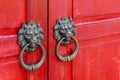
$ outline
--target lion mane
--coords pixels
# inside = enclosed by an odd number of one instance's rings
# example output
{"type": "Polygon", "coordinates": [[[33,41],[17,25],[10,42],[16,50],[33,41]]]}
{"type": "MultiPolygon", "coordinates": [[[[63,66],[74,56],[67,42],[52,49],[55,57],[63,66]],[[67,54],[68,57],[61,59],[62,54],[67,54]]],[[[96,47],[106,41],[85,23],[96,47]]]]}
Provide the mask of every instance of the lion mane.
{"type": "Polygon", "coordinates": [[[37,41],[36,43],[37,43],[35,47],[28,46],[26,49],[27,52],[30,52],[35,50],[37,46],[37,44],[40,44],[44,37],[43,36],[43,31],[41,27],[40,29],[40,24],[38,23],[29,22],[28,24],[23,24],[22,27],[18,32],[18,44],[20,44],[22,48],[27,44],[31,42],[28,40],[32,40],[34,38],[32,38],[34,35],[37,41]]]}

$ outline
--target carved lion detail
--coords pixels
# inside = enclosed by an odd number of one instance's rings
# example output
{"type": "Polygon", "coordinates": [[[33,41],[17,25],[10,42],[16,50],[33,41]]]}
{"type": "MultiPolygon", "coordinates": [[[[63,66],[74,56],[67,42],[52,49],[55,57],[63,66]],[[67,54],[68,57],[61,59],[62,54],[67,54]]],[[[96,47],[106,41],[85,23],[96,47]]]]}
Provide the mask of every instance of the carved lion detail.
{"type": "Polygon", "coordinates": [[[30,22],[27,24],[23,24],[21,29],[19,30],[18,35],[18,42],[21,46],[22,48],[27,44],[29,43],[30,44],[26,49],[27,52],[31,52],[35,50],[38,45],[36,44],[40,44],[43,40],[44,36],[43,35],[43,31],[39,24],[39,23],[30,22]]]}
{"type": "Polygon", "coordinates": [[[71,38],[70,37],[70,36],[74,36],[75,34],[75,25],[72,20],[73,19],[69,18],[64,17],[62,18],[57,20],[57,23],[54,28],[54,33],[55,39],[59,42],[64,36],[65,38],[62,42],[62,43],[60,44],[65,45],[69,44],[71,38]]]}

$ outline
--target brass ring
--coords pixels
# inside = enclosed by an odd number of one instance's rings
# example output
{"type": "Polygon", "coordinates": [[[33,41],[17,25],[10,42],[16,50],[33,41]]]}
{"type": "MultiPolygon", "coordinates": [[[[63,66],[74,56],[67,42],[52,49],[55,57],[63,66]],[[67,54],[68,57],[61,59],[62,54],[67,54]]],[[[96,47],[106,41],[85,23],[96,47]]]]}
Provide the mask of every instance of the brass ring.
{"type": "Polygon", "coordinates": [[[23,68],[29,71],[32,71],[37,69],[42,66],[43,62],[44,64],[46,54],[43,46],[41,45],[43,44],[36,44],[39,45],[40,49],[41,47],[42,53],[42,57],[40,61],[36,64],[26,65],[23,60],[23,55],[26,48],[26,47],[30,45],[30,43],[26,44],[20,53],[19,59],[20,57],[20,62],[23,68]]]}
{"type": "Polygon", "coordinates": [[[79,47],[78,42],[76,38],[71,36],[71,37],[74,41],[76,46],[74,47],[76,47],[73,53],[74,54],[72,54],[69,56],[61,56],[59,52],[59,48],[61,43],[65,38],[64,36],[59,42],[56,49],[56,54],[59,59],[64,62],[68,62],[74,59],[78,52],[79,47]]]}

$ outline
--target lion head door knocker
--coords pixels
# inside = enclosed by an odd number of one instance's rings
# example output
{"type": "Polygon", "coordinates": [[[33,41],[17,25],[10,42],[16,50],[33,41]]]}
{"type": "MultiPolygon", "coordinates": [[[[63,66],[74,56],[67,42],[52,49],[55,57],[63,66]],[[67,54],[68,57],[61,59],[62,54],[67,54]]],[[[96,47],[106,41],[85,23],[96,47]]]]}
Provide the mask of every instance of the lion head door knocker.
{"type": "Polygon", "coordinates": [[[78,50],[79,48],[77,39],[74,37],[76,30],[75,29],[75,25],[71,18],[64,17],[62,18],[57,20],[57,22],[54,28],[54,36],[58,43],[57,45],[56,52],[57,57],[62,61],[66,62],[71,61],[74,57],[75,59],[76,54],[77,56],[78,50]],[[61,56],[59,52],[59,49],[60,45],[66,46],[65,45],[69,44],[71,39],[73,39],[76,45],[76,47],[72,55],[68,56],[61,56]]]}
{"type": "Polygon", "coordinates": [[[41,43],[42,42],[44,37],[42,28],[41,27],[39,23],[31,22],[30,22],[26,24],[23,24],[21,28],[18,33],[18,42],[22,49],[22,51],[20,53],[20,62],[23,68],[29,71],[32,71],[37,69],[42,65],[45,60],[46,53],[45,52],[44,48],[41,43]],[[31,53],[36,50],[36,48],[39,46],[42,51],[42,57],[40,61],[36,64],[34,64],[28,65],[24,63],[23,59],[23,55],[25,51],[31,53]]]}

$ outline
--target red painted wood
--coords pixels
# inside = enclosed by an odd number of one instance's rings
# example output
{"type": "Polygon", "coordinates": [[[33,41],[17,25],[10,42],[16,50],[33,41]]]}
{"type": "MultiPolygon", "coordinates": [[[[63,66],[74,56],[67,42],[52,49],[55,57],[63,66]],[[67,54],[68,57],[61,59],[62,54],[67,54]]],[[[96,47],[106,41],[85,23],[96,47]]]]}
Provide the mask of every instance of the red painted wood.
{"type": "Polygon", "coordinates": [[[77,34],[76,37],[78,39],[80,48],[79,52],[77,56],[73,61],[72,75],[72,79],[75,80],[81,80],[79,79],[86,80],[119,80],[119,56],[120,50],[119,52],[120,40],[120,19],[119,14],[118,12],[120,11],[118,7],[120,5],[116,4],[120,2],[119,1],[109,0],[105,0],[101,2],[100,0],[94,0],[95,3],[86,0],[86,3],[85,0],[74,0],[73,7],[73,17],[77,27],[76,28],[78,32],[75,34],[77,34]],[[78,5],[80,6],[78,7],[74,7],[78,5]],[[85,3],[80,3],[82,1],[85,3]],[[78,12],[74,12],[77,10],[78,10],[78,12]],[[94,6],[95,7],[90,7],[90,6],[94,6]],[[77,13],[81,13],[80,15],[77,13]],[[80,21],[80,17],[82,17],[81,19],[80,21]],[[79,5],[80,4],[81,4],[83,5],[79,5]],[[89,16],[91,17],[86,17],[89,16]],[[113,8],[110,8],[111,7],[113,8]]]}
{"type": "MultiPolygon", "coordinates": [[[[61,16],[66,16],[72,14],[67,12],[72,9],[68,9],[68,6],[73,4],[71,4],[71,1],[69,5],[66,4],[69,2],[69,0],[56,0],[58,1],[54,0],[49,0],[49,80],[72,80],[72,73],[71,73],[72,71],[71,62],[67,63],[62,62],[58,60],[55,54],[55,50],[57,43],[56,45],[56,40],[54,39],[53,32],[53,28],[56,23],[56,21],[57,19],[63,17],[61,16]]],[[[64,55],[66,55],[67,50],[65,47],[62,51],[61,49],[61,53],[64,55]]]]}
{"type": "MultiPolygon", "coordinates": [[[[120,68],[119,63],[120,43],[120,17],[119,10],[120,12],[119,5],[120,1],[118,0],[103,0],[105,1],[97,0],[90,0],[92,1],[86,0],[56,0],[50,0],[49,3],[49,79],[52,80],[119,80],[119,72],[120,68]],[[56,58],[55,52],[55,48],[57,44],[54,38],[53,33],[53,28],[56,23],[57,19],[62,17],[65,16],[72,17],[76,25],[76,37],[79,43],[79,51],[77,57],[71,62],[65,63],[56,58]]],[[[74,48],[74,44],[72,41],[70,44],[65,47],[61,47],[60,50],[61,55],[66,55],[72,53],[72,52],[74,48]]]]}
{"type": "Polygon", "coordinates": [[[80,48],[79,53],[75,59],[74,58],[73,65],[73,80],[80,80],[78,79],[87,80],[109,80],[107,79],[112,80],[119,80],[119,59],[120,47],[119,49],[120,45],[120,35],[116,35],[114,36],[110,36],[102,38],[87,40],[89,41],[84,41],[80,42],[80,48]],[[79,75],[78,73],[79,71],[79,75]]]}
{"type": "Polygon", "coordinates": [[[111,35],[120,34],[120,27],[119,29],[120,23],[120,17],[116,18],[107,19],[99,20],[86,22],[82,22],[82,24],[80,20],[78,20],[74,19],[75,22],[77,27],[76,28],[78,32],[76,33],[77,35],[75,36],[79,38],[79,42],[81,40],[88,40],[89,39],[102,37],[111,35]]]}
{"type": "Polygon", "coordinates": [[[24,0],[13,0],[8,2],[8,0],[0,0],[0,29],[5,28],[13,28],[18,27],[22,24],[21,23],[25,22],[26,12],[25,8],[26,9],[25,3],[26,5],[26,1],[24,0]]]}
{"type": "Polygon", "coordinates": [[[101,15],[109,14],[118,13],[120,12],[119,4],[120,2],[119,0],[103,0],[105,1],[99,0],[90,0],[92,1],[86,0],[73,0],[73,17],[76,18],[92,16],[101,15]]]}
{"type": "MultiPolygon", "coordinates": [[[[0,72],[1,72],[0,76],[0,80],[47,80],[47,59],[45,62],[42,67],[37,70],[33,72],[28,72],[21,67],[19,60],[19,54],[21,50],[21,49],[17,42],[17,33],[22,24],[31,21],[39,22],[41,25],[44,31],[44,39],[43,44],[42,42],[47,54],[47,0],[13,0],[8,2],[8,0],[0,0],[0,72]]],[[[37,63],[38,61],[41,57],[41,52],[39,48],[32,54],[30,55],[25,55],[24,58],[25,62],[28,63],[37,63]]]]}
{"type": "Polygon", "coordinates": [[[27,76],[26,71],[22,69],[19,63],[19,56],[20,48],[18,44],[17,43],[17,36],[16,34],[18,29],[21,25],[23,23],[26,21],[26,1],[24,0],[15,0],[9,1],[9,4],[7,0],[0,0],[0,72],[1,72],[0,76],[0,80],[19,80],[17,79],[25,80],[27,76]]]}
{"type": "MultiPolygon", "coordinates": [[[[39,22],[42,28],[43,28],[44,34],[44,39],[42,43],[42,44],[44,47],[47,54],[47,0],[28,0],[27,3],[27,22],[31,21],[32,19],[32,21],[39,22]]],[[[28,72],[28,80],[47,80],[47,60],[46,60],[42,66],[43,67],[41,67],[37,70],[33,72],[28,72]]],[[[36,63],[40,60],[41,56],[41,52],[40,49],[38,49],[33,53],[34,54],[28,55],[28,63],[36,63]]],[[[47,59],[47,55],[46,58],[47,59]]]]}
{"type": "MultiPolygon", "coordinates": [[[[119,55],[120,51],[120,19],[119,10],[120,12],[119,5],[120,1],[118,0],[103,0],[105,1],[97,0],[90,0],[92,1],[86,0],[49,0],[49,5],[47,0],[12,0],[12,1],[8,3],[7,0],[1,0],[0,3],[0,72],[1,72],[0,76],[0,80],[119,80],[120,65],[119,55]],[[23,69],[19,63],[19,53],[21,49],[17,42],[17,32],[21,25],[24,23],[31,21],[31,20],[40,23],[44,31],[44,39],[43,43],[42,43],[45,48],[48,57],[47,57],[45,62],[42,67],[37,70],[33,72],[28,72],[23,69]],[[53,32],[53,28],[56,23],[57,19],[62,17],[65,16],[72,17],[76,25],[76,37],[79,43],[80,48],[77,56],[73,61],[65,63],[66,62],[62,62],[56,57],[55,53],[55,49],[57,44],[55,38],[54,40],[53,32]]],[[[41,56],[41,52],[39,48],[32,54],[23,56],[26,63],[34,63],[38,62],[41,56]]],[[[61,46],[60,51],[61,55],[67,55],[72,53],[74,49],[74,44],[72,40],[71,43],[65,47],[61,46]]]]}

